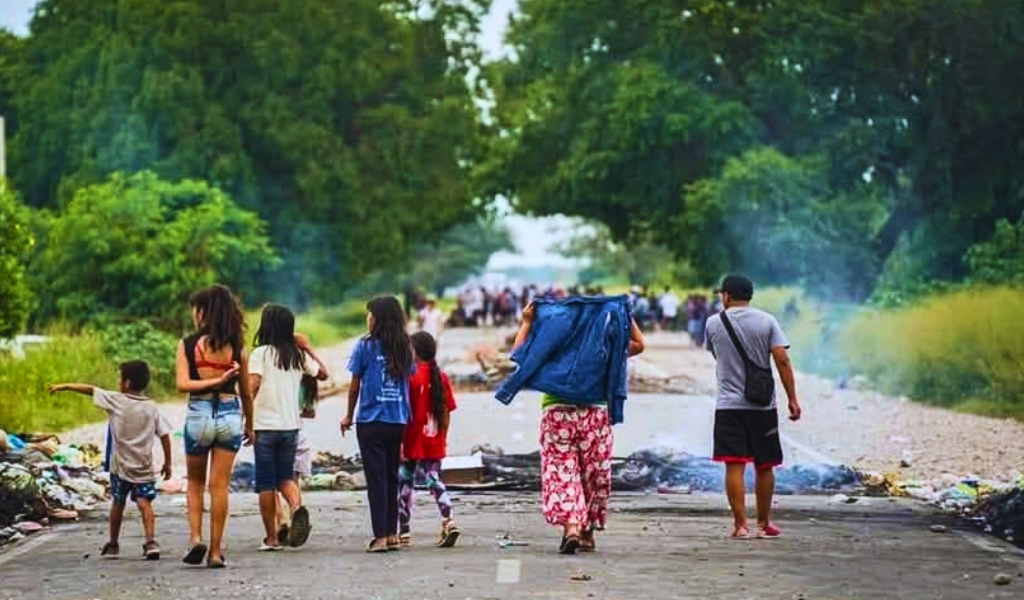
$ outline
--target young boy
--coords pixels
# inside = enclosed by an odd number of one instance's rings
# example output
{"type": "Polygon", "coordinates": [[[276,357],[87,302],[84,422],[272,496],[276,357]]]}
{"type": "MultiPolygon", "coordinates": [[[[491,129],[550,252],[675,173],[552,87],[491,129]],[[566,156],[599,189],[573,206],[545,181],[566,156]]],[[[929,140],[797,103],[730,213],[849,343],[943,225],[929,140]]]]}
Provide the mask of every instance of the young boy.
{"type": "Polygon", "coordinates": [[[113,500],[109,520],[110,541],[102,548],[101,557],[116,558],[119,554],[119,538],[124,511],[129,494],[136,503],[141,513],[146,541],[143,547],[143,557],[148,560],[160,559],[160,547],[155,538],[155,514],[151,503],[157,496],[153,460],[153,446],[155,438],[160,437],[164,458],[164,465],[161,472],[165,480],[171,477],[171,458],[170,425],[154,403],[143,394],[149,383],[151,373],[145,361],[130,361],[120,364],[119,392],[114,392],[84,384],[57,384],[50,386],[49,392],[71,391],[92,396],[96,406],[105,410],[109,416],[109,429],[113,439],[112,462],[110,470],[110,487],[113,500]]]}

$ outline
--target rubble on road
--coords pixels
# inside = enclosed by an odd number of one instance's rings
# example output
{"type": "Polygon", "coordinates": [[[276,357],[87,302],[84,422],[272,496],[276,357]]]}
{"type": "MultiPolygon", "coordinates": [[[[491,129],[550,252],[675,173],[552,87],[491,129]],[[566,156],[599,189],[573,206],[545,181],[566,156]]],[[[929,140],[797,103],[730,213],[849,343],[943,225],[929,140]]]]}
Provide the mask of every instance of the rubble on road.
{"type": "MultiPolygon", "coordinates": [[[[614,459],[612,465],[612,486],[614,491],[656,491],[660,493],[683,492],[718,492],[724,488],[724,472],[721,465],[708,458],[698,457],[670,449],[651,449],[636,452],[625,458],[614,459]]],[[[776,472],[776,486],[778,494],[819,493],[854,490],[860,488],[856,472],[848,467],[819,465],[812,466],[798,465],[793,467],[778,468],[776,472]]],[[[494,489],[512,489],[536,491],[540,489],[540,453],[536,452],[529,454],[483,454],[485,480],[494,489]]],[[[753,472],[747,471],[752,483],[753,472]]]]}
{"type": "Polygon", "coordinates": [[[17,540],[43,529],[43,524],[56,520],[76,520],[80,511],[91,510],[108,499],[109,476],[99,468],[103,457],[96,446],[78,446],[62,444],[57,436],[49,435],[15,436],[0,431],[4,440],[0,447],[0,545],[17,540]]]}
{"type": "Polygon", "coordinates": [[[945,512],[966,518],[981,528],[987,533],[1024,548],[1024,476],[1019,475],[1004,481],[984,480],[973,477],[959,478],[948,473],[932,481],[914,480],[903,480],[897,474],[872,472],[861,472],[860,476],[866,495],[904,497],[909,497],[929,503],[945,512]]]}
{"type": "MultiPolygon", "coordinates": [[[[470,392],[493,391],[516,369],[516,364],[510,360],[507,350],[501,349],[486,345],[482,345],[472,348],[464,361],[450,362],[443,366],[457,391],[470,392]]],[[[647,362],[640,360],[631,360],[628,364],[628,383],[630,392],[635,393],[698,394],[708,394],[713,392],[708,386],[687,375],[668,375],[647,362]]]]}

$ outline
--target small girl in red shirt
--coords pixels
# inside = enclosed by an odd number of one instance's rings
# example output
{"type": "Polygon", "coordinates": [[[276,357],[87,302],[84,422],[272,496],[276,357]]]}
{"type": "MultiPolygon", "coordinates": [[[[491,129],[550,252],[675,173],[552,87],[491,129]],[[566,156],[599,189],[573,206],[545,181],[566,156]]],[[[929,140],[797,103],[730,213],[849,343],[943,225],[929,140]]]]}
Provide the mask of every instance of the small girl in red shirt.
{"type": "Polygon", "coordinates": [[[452,502],[441,479],[441,461],[446,455],[446,439],[451,412],[457,408],[449,378],[439,368],[436,362],[436,342],[432,335],[423,330],[412,335],[410,339],[417,362],[416,373],[409,379],[409,393],[411,408],[411,417],[406,427],[403,442],[403,461],[399,471],[400,485],[399,519],[400,525],[400,540],[403,546],[411,542],[410,527],[411,508],[413,502],[414,480],[418,472],[422,472],[427,487],[437,503],[443,522],[437,546],[447,548],[456,545],[460,532],[452,518],[452,502]]]}

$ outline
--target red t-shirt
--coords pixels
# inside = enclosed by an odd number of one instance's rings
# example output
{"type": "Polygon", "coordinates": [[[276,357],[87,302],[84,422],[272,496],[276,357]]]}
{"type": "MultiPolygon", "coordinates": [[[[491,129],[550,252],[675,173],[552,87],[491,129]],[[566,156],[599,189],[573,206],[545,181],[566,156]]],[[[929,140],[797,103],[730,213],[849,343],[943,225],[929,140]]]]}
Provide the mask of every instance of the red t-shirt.
{"type": "MultiPolygon", "coordinates": [[[[409,379],[409,394],[411,409],[411,417],[406,427],[403,442],[403,458],[415,460],[438,460],[446,457],[446,444],[447,430],[441,428],[432,415],[431,404],[431,383],[429,363],[418,361],[415,374],[409,379]]],[[[445,390],[446,402],[449,413],[457,408],[452,388],[448,377],[442,370],[441,377],[445,390]]]]}

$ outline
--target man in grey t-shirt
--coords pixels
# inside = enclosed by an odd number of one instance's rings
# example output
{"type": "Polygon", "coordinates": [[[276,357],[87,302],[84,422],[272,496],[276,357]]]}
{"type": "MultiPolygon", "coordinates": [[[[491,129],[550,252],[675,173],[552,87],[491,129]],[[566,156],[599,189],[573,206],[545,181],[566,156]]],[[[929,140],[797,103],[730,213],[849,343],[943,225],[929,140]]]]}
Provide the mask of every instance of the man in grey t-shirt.
{"type": "Polygon", "coordinates": [[[706,327],[706,346],[716,359],[717,390],[714,435],[714,460],[726,464],[726,491],[734,519],[734,538],[746,538],[750,536],[745,503],[745,471],[747,463],[753,463],[756,470],[755,488],[759,537],[778,537],[782,532],[770,522],[769,516],[775,485],[774,468],[783,463],[783,453],[780,441],[776,397],[767,405],[757,404],[746,397],[745,388],[747,367],[723,320],[723,313],[751,362],[762,369],[770,370],[773,358],[788,399],[789,418],[794,421],[800,419],[801,409],[796,395],[794,374],[788,354],[789,344],[781,327],[773,315],[749,306],[753,293],[753,283],[740,275],[729,275],[723,281],[719,291],[725,311],[709,318],[706,327]]]}

